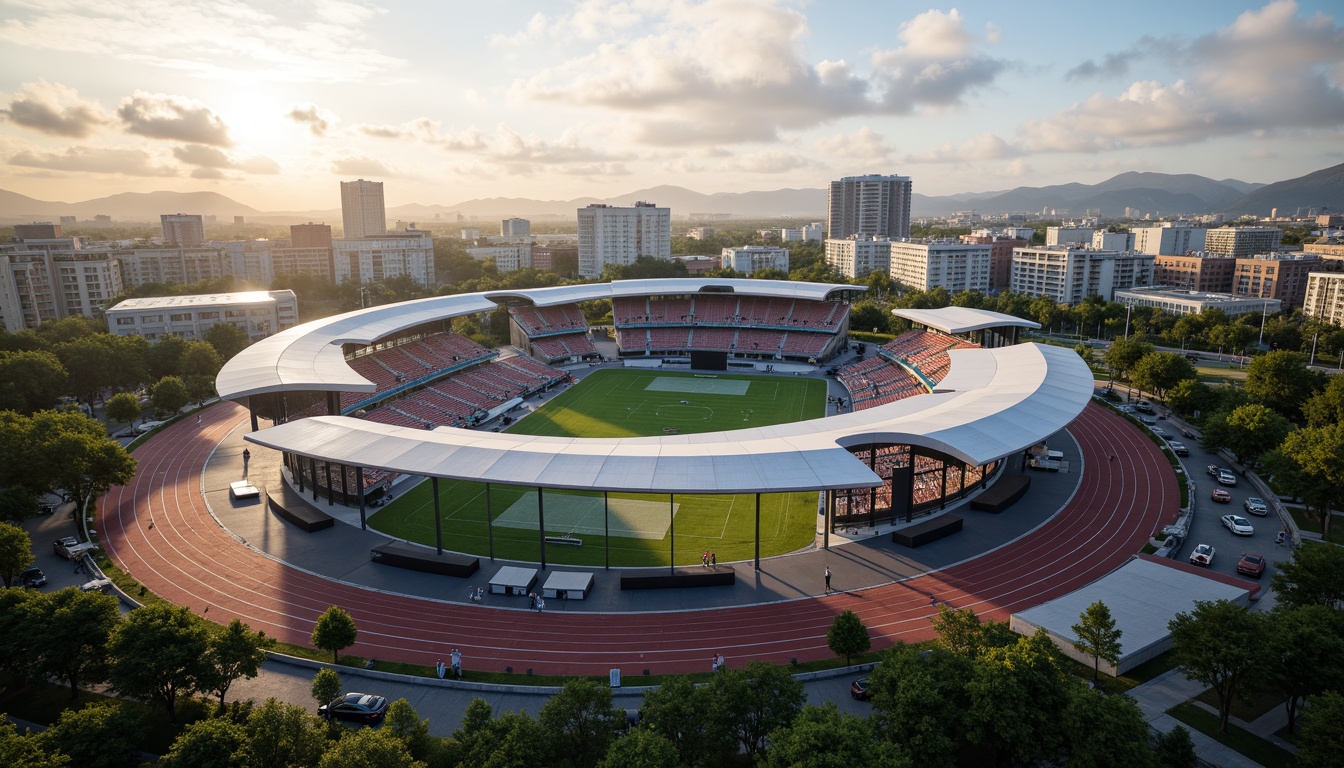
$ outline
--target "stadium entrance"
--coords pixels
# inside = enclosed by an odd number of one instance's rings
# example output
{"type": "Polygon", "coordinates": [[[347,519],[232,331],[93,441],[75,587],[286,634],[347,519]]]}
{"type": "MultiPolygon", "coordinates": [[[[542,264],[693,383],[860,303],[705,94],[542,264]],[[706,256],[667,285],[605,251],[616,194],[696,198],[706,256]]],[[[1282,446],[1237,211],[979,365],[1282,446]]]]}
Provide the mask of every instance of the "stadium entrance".
{"type": "Polygon", "coordinates": [[[952,456],[926,447],[888,444],[850,448],[851,452],[884,480],[883,486],[832,491],[828,494],[827,509],[832,532],[857,526],[868,527],[910,521],[917,517],[934,513],[973,490],[983,487],[999,466],[998,460],[983,466],[971,466],[952,456]]]}

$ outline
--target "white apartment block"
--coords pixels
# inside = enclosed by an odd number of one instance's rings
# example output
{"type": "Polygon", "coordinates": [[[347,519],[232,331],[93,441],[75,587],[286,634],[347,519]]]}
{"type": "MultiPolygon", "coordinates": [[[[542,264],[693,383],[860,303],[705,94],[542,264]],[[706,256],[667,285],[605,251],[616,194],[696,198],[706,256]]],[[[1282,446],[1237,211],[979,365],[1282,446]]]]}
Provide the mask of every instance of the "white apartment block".
{"type": "Polygon", "coordinates": [[[873,271],[889,272],[892,242],[885,238],[859,237],[851,237],[843,239],[826,239],[825,244],[825,255],[827,264],[835,268],[843,275],[850,278],[862,277],[873,271]]]}
{"type": "Polygon", "coordinates": [[[123,250],[118,252],[122,273],[122,281],[126,286],[136,287],[153,283],[176,284],[187,284],[219,278],[231,273],[226,270],[225,249],[212,245],[193,247],[173,247],[123,250]]]}
{"type": "Polygon", "coordinates": [[[1192,252],[1205,250],[1205,238],[1207,230],[1202,227],[1195,227],[1185,224],[1170,222],[1165,222],[1158,226],[1133,228],[1134,242],[1132,249],[1138,252],[1153,255],[1184,255],[1192,252]]]}
{"type": "Polygon", "coordinates": [[[778,230],[778,237],[781,242],[799,242],[803,240],[803,232],[802,228],[782,228],[778,230]]]}
{"type": "Polygon", "coordinates": [[[1320,319],[1338,326],[1344,326],[1344,273],[1309,272],[1303,311],[1307,316],[1320,319]]]}
{"type": "Polygon", "coordinates": [[[1049,246],[1082,245],[1089,245],[1092,241],[1095,230],[1091,227],[1048,227],[1046,232],[1045,245],[1049,246]]]}
{"type": "Polygon", "coordinates": [[[760,270],[777,270],[788,273],[790,254],[787,248],[771,246],[749,245],[747,246],[721,249],[721,266],[748,275],[760,270]]]}
{"type": "Polygon", "coordinates": [[[223,251],[223,270],[241,284],[257,286],[270,286],[276,276],[272,266],[272,258],[273,242],[268,240],[238,240],[212,243],[223,251]]]}
{"type": "Polygon", "coordinates": [[[229,323],[243,331],[253,342],[296,325],[298,321],[297,300],[293,291],[282,290],[128,299],[107,310],[106,317],[110,333],[121,336],[140,336],[153,343],[171,335],[193,340],[201,340],[209,329],[220,323],[229,323]]]}
{"type": "Polygon", "coordinates": [[[1206,230],[1204,250],[1216,254],[1238,258],[1247,258],[1260,254],[1271,253],[1278,249],[1282,236],[1282,230],[1274,227],[1221,227],[1206,230]]]}
{"type": "Polygon", "coordinates": [[[498,273],[504,273],[511,272],[532,267],[532,243],[518,243],[468,248],[466,253],[474,259],[479,260],[493,259],[498,273]]]}
{"type": "Polygon", "coordinates": [[[161,215],[161,221],[164,243],[170,246],[192,247],[200,245],[204,240],[203,219],[201,215],[179,214],[161,215]]]}
{"type": "Polygon", "coordinates": [[[482,234],[481,230],[478,228],[461,228],[459,234],[459,239],[464,240],[476,240],[481,238],[482,234]]]}
{"type": "Polygon", "coordinates": [[[432,237],[426,231],[408,231],[369,238],[353,239],[345,238],[333,239],[332,258],[332,279],[337,285],[349,280],[360,284],[407,275],[426,288],[433,288],[435,284],[432,237]]]}
{"type": "Polygon", "coordinates": [[[814,222],[803,227],[803,241],[822,242],[825,238],[825,224],[821,222],[814,222]]]}
{"type": "Polygon", "coordinates": [[[970,290],[986,293],[990,290],[992,267],[992,246],[988,244],[961,244],[954,241],[897,241],[890,244],[889,274],[893,280],[910,288],[927,291],[941,286],[951,292],[970,290]]]}
{"type": "Polygon", "coordinates": [[[1105,251],[1061,246],[1032,246],[1017,248],[1013,250],[1010,289],[1016,293],[1047,296],[1059,303],[1073,305],[1092,295],[1098,295],[1107,301],[1112,301],[1116,290],[1152,285],[1155,256],[1130,252],[1105,251]]]}
{"type": "Polygon", "coordinates": [[[889,175],[867,175],[845,178],[830,182],[828,193],[828,239],[842,239],[857,235],[893,239],[910,238],[910,210],[912,194],[912,180],[908,177],[889,175]]]}
{"type": "Polygon", "coordinates": [[[715,234],[716,230],[710,227],[695,227],[688,229],[687,237],[698,240],[703,240],[715,234]]]}
{"type": "Polygon", "coordinates": [[[970,236],[978,238],[984,237],[1013,240],[1018,239],[1031,242],[1035,234],[1035,229],[1028,227],[1005,227],[1001,228],[984,228],[971,230],[970,236]]]}
{"type": "Polygon", "coordinates": [[[1097,230],[1092,234],[1091,247],[1095,250],[1106,250],[1133,251],[1134,235],[1129,232],[1110,232],[1106,230],[1097,230]]]}
{"type": "Polygon", "coordinates": [[[77,249],[72,242],[65,250],[32,247],[26,244],[0,246],[0,320],[9,332],[35,328],[45,322],[59,320],[78,315],[91,318],[100,317],[108,301],[123,290],[117,254],[109,251],[89,251],[77,249]]]}
{"type": "Polygon", "coordinates": [[[653,203],[637,202],[634,207],[615,207],[602,204],[593,204],[577,210],[578,226],[578,269],[580,276],[587,278],[599,278],[607,265],[627,266],[634,263],[640,256],[671,260],[670,209],[658,207],[653,203]]]}
{"type": "Polygon", "coordinates": [[[530,235],[530,221],[526,219],[518,218],[517,217],[502,220],[501,225],[501,237],[526,237],[530,235]]]}
{"type": "Polygon", "coordinates": [[[378,236],[386,233],[386,215],[383,183],[360,179],[355,181],[340,183],[342,208],[343,237],[347,239],[378,236]]]}
{"type": "Polygon", "coordinates": [[[333,282],[333,250],[329,247],[314,246],[308,247],[289,247],[274,247],[265,253],[272,279],[263,284],[270,285],[275,277],[305,274],[317,276],[333,282]]]}
{"type": "Polygon", "coordinates": [[[1281,311],[1282,303],[1279,299],[1252,298],[1221,293],[1209,293],[1176,289],[1169,287],[1137,287],[1132,289],[1115,291],[1114,302],[1128,306],[1157,308],[1166,314],[1176,315],[1199,314],[1208,309],[1217,308],[1230,317],[1248,314],[1277,313],[1281,311]]]}

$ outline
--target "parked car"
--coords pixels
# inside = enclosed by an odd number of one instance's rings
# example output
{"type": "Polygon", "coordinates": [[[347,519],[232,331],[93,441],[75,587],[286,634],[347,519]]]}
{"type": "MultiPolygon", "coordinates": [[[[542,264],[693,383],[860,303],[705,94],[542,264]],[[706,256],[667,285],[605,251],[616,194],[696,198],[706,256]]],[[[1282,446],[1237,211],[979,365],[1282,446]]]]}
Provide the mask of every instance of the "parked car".
{"type": "Polygon", "coordinates": [[[38,567],[34,565],[27,568],[20,574],[20,581],[25,587],[34,588],[41,587],[47,583],[47,579],[43,571],[38,567]]]}
{"type": "Polygon", "coordinates": [[[1198,544],[1192,552],[1189,558],[1189,562],[1194,565],[1205,566],[1211,565],[1213,559],[1216,551],[1213,546],[1206,544],[1198,544]]]}
{"type": "Polygon", "coordinates": [[[1232,499],[1230,492],[1222,488],[1214,488],[1211,493],[1211,500],[1218,503],[1230,503],[1232,499]]]}
{"type": "Polygon", "coordinates": [[[1210,476],[1217,478],[1223,470],[1222,468],[1215,464],[1211,464],[1207,466],[1207,471],[1210,476]]]}
{"type": "Polygon", "coordinates": [[[1243,502],[1243,508],[1249,514],[1260,516],[1264,516],[1268,514],[1268,506],[1263,500],[1257,497],[1250,497],[1243,502]]]}
{"type": "Polygon", "coordinates": [[[89,581],[83,584],[79,587],[82,592],[98,592],[106,594],[111,592],[113,587],[112,581],[106,578],[102,578],[89,581]]]}
{"type": "Polygon", "coordinates": [[[1262,576],[1266,567],[1266,562],[1264,557],[1256,553],[1247,553],[1242,556],[1236,567],[1238,573],[1258,578],[1262,576]]]}
{"type": "Polygon", "coordinates": [[[1229,470],[1225,469],[1219,471],[1217,478],[1217,482],[1222,485],[1231,486],[1235,487],[1237,484],[1237,480],[1235,474],[1229,470]]]}
{"type": "Polygon", "coordinates": [[[852,681],[850,688],[851,695],[855,700],[866,701],[871,698],[871,692],[869,686],[869,678],[865,677],[852,681]]]}
{"type": "Polygon", "coordinates": [[[1156,435],[1165,439],[1167,436],[1167,434],[1163,428],[1154,425],[1151,429],[1152,433],[1156,435]]]}
{"type": "Polygon", "coordinates": [[[1174,441],[1169,441],[1169,445],[1176,456],[1185,457],[1189,457],[1189,450],[1184,443],[1172,440],[1174,441]]]}
{"type": "Polygon", "coordinates": [[[142,435],[161,427],[166,423],[162,421],[146,421],[134,428],[134,432],[139,435],[142,435]]]}
{"type": "Polygon", "coordinates": [[[1253,535],[1254,531],[1252,524],[1246,518],[1233,514],[1228,514],[1221,517],[1222,524],[1235,535],[1239,535],[1248,536],[1253,535]]]}
{"type": "Polygon", "coordinates": [[[78,539],[72,536],[67,536],[59,539],[54,542],[54,551],[56,555],[68,559],[73,559],[71,550],[76,547],[79,543],[78,539]]]}
{"type": "Polygon", "coordinates": [[[368,725],[375,725],[383,722],[389,703],[385,697],[372,694],[349,692],[318,708],[318,713],[320,717],[368,725]]]}

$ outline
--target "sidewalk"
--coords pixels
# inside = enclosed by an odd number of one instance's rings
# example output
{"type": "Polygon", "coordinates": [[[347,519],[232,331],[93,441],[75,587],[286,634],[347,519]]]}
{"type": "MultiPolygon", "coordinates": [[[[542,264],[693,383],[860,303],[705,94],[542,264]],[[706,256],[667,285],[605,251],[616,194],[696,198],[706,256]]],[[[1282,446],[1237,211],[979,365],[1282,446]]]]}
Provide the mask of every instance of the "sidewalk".
{"type": "MultiPolygon", "coordinates": [[[[1213,765],[1225,768],[1256,768],[1261,765],[1185,724],[1165,712],[1173,707],[1195,698],[1206,690],[1205,685],[1191,680],[1178,670],[1172,670],[1129,691],[1127,695],[1135,700],[1149,725],[1159,732],[1168,733],[1180,724],[1189,732],[1199,758],[1213,765]]],[[[1251,724],[1232,718],[1230,722],[1268,740],[1285,749],[1296,752],[1294,747],[1272,736],[1274,731],[1287,723],[1282,707],[1277,707],[1251,724]]],[[[1196,702],[1197,706],[1206,707],[1202,703],[1196,702]]]]}

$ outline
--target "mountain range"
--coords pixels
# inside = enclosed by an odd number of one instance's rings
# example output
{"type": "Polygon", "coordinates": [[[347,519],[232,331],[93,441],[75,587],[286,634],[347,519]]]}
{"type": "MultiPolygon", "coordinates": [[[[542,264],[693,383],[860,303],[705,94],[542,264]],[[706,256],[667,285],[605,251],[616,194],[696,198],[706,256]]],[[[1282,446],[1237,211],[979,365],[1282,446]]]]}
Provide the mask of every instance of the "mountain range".
{"type": "MultiPolygon", "coordinates": [[[[1344,168],[1344,164],[1269,185],[1232,179],[1214,180],[1199,175],[1126,172],[1094,185],[1077,183],[941,196],[912,195],[912,214],[915,218],[944,216],[973,208],[982,214],[1027,213],[1067,209],[1074,217],[1095,209],[1108,217],[1120,217],[1128,207],[1152,216],[1211,213],[1269,215],[1275,207],[1283,214],[1294,214],[1299,208],[1335,212],[1344,211],[1344,168]]],[[[705,194],[666,184],[607,199],[589,197],[547,201],[522,198],[488,198],[467,200],[451,205],[411,203],[387,208],[388,219],[429,223],[440,220],[504,218],[509,216],[573,218],[576,209],[596,202],[624,206],[645,200],[671,209],[677,217],[689,214],[729,214],[741,218],[806,217],[823,220],[827,203],[827,189],[785,189],[739,193],[705,194]]],[[[101,214],[111,216],[114,221],[157,221],[161,214],[182,212],[218,216],[221,224],[243,215],[249,221],[281,224],[308,221],[340,222],[340,208],[302,211],[261,211],[214,192],[175,192],[125,193],[74,203],[43,201],[0,189],[0,222],[57,221],[59,216],[74,216],[83,222],[101,214]]]]}

